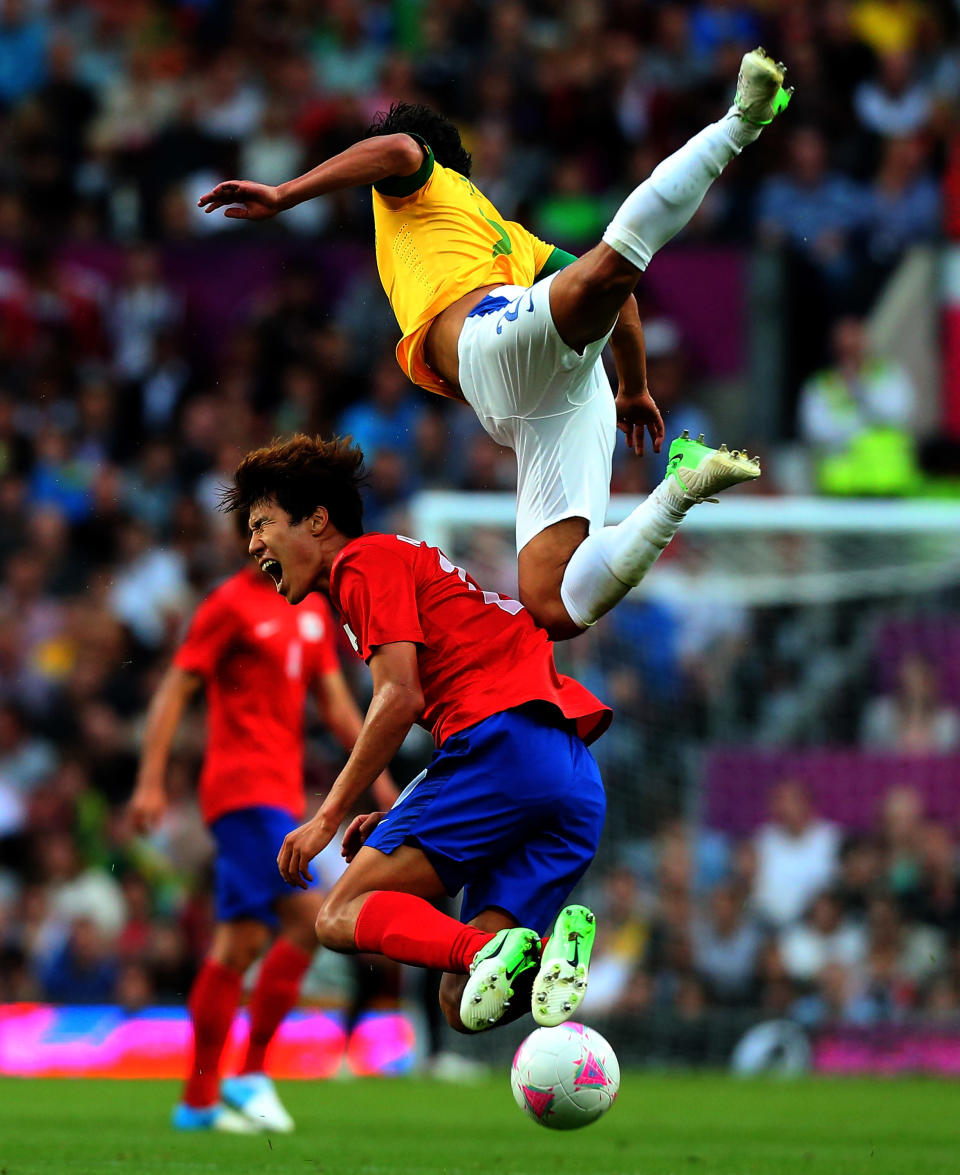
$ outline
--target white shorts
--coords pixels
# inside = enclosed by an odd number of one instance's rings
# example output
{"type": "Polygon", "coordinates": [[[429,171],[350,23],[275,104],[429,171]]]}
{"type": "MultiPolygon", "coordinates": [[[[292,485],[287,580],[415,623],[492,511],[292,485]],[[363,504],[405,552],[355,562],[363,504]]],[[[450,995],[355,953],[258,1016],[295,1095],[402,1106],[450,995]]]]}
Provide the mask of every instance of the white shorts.
{"type": "Polygon", "coordinates": [[[459,339],[459,375],[462,392],[491,438],[516,452],[518,470],[516,540],[518,552],[543,529],[565,518],[584,517],[591,532],[604,525],[609,498],[612,458],[616,437],[616,414],[612,392],[600,357],[609,336],[588,345],[582,355],[564,344],[557,331],[550,311],[549,292],[555,273],[530,287],[507,285],[493,289],[487,298],[508,300],[484,314],[466,318],[459,339]]]}

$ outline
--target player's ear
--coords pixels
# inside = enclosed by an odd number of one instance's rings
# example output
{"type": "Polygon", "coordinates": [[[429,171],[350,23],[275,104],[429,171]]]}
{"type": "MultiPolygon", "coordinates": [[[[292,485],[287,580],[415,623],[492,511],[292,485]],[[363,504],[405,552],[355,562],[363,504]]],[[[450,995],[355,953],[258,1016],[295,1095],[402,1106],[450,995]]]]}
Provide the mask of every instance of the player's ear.
{"type": "Polygon", "coordinates": [[[311,528],[311,534],[315,537],[319,536],[326,528],[329,521],[329,514],[326,508],[322,506],[318,506],[313,513],[310,520],[311,528]]]}

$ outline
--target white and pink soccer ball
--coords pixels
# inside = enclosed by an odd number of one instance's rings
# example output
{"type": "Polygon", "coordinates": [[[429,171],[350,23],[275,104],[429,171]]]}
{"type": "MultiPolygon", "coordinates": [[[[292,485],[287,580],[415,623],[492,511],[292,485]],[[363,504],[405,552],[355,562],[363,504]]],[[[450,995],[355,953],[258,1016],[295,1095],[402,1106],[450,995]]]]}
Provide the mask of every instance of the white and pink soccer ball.
{"type": "Polygon", "coordinates": [[[610,1109],[618,1094],[620,1079],[619,1063],[611,1046],[599,1033],[579,1023],[568,1022],[557,1027],[539,1028],[523,1041],[514,1057],[511,1074],[511,1086],[516,1103],[536,1122],[550,1129],[563,1130],[577,1129],[595,1121],[610,1109]]]}

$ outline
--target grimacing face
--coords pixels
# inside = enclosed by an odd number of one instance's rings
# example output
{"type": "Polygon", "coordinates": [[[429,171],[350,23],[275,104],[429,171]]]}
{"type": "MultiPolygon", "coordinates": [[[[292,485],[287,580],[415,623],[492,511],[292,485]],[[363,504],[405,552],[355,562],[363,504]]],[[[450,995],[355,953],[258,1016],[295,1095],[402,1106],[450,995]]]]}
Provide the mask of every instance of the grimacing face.
{"type": "Polygon", "coordinates": [[[291,604],[298,604],[316,587],[321,564],[319,545],[317,541],[317,523],[326,521],[325,512],[321,510],[295,524],[291,522],[291,516],[272,499],[256,503],[250,510],[249,525],[251,534],[248,551],[257,561],[261,571],[270,576],[278,592],[291,604]]]}

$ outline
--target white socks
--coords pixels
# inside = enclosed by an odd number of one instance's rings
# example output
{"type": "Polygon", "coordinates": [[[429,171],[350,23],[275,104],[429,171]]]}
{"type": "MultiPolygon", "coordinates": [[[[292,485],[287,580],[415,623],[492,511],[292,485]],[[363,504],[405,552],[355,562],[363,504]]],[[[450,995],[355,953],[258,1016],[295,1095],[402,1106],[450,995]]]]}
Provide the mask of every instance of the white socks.
{"type": "Polygon", "coordinates": [[[603,235],[603,241],[642,271],[646,268],[655,252],[680,231],[694,215],[710,186],[730,160],[738,155],[743,147],[757,138],[763,128],[746,122],[738,116],[736,107],[732,107],[726,116],[697,134],[677,151],[659,164],[645,181],[626,198],[603,235]]]}
{"type": "Polygon", "coordinates": [[[588,536],[575,551],[567,565],[560,588],[561,599],[571,619],[581,628],[589,627],[614,606],[642,579],[671,539],[693,500],[672,491],[665,480],[657,486],[642,504],[617,526],[608,526],[588,536]]]}
{"type": "MultiPolygon", "coordinates": [[[[655,252],[680,231],[696,212],[711,184],[742,148],[759,137],[762,127],[743,121],[734,105],[723,119],[705,128],[655,168],[650,177],[626,198],[602,237],[604,241],[640,270],[645,270],[655,252]]],[[[673,536],[693,500],[673,490],[665,480],[624,521],[589,535],[570,558],[561,585],[561,599],[570,617],[581,629],[591,626],[641,581],[673,536]]]]}

